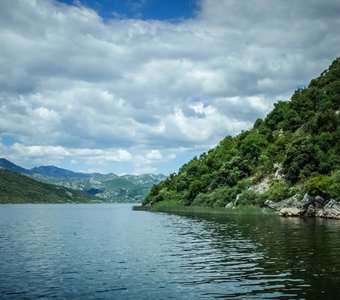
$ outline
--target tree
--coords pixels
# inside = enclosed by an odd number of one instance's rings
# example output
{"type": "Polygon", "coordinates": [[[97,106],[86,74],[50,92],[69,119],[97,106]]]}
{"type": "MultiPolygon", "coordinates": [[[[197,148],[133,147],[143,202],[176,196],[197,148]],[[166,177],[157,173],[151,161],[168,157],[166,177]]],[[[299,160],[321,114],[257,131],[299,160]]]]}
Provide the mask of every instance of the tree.
{"type": "Polygon", "coordinates": [[[319,162],[317,158],[317,150],[310,137],[301,137],[296,139],[295,139],[291,145],[287,150],[285,158],[283,162],[283,170],[288,180],[293,183],[297,182],[301,174],[305,176],[309,176],[313,171],[317,169],[319,162]]]}

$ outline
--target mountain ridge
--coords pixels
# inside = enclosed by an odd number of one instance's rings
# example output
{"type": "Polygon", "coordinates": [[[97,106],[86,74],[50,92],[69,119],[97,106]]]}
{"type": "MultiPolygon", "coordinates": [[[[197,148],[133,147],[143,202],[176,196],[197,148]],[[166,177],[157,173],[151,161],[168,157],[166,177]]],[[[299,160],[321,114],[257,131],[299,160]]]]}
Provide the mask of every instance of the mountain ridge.
{"type": "Polygon", "coordinates": [[[4,158],[0,158],[0,167],[1,167],[5,169],[13,171],[18,173],[25,174],[23,173],[27,174],[30,173],[30,170],[19,166],[8,160],[4,158]]]}

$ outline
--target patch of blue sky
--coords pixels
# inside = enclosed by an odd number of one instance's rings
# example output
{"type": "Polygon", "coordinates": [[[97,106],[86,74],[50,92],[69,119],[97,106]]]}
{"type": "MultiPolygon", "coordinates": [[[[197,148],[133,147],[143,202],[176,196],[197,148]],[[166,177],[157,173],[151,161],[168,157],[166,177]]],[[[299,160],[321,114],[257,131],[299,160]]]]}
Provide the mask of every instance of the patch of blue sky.
{"type": "Polygon", "coordinates": [[[307,87],[307,84],[303,83],[299,83],[295,85],[295,89],[303,89],[307,87]]]}
{"type": "Polygon", "coordinates": [[[9,146],[13,145],[13,144],[18,142],[18,141],[17,137],[13,135],[8,135],[6,134],[1,136],[1,141],[4,145],[9,146]]]}
{"type": "Polygon", "coordinates": [[[94,168],[92,168],[92,165],[87,163],[85,158],[75,159],[72,157],[65,157],[58,161],[58,167],[64,168],[70,170],[76,170],[80,172],[89,173],[100,173],[105,174],[110,173],[114,173],[118,175],[133,174],[134,170],[134,166],[129,162],[124,162],[108,161],[107,163],[98,165],[94,168]]]}
{"type": "Polygon", "coordinates": [[[157,173],[168,175],[171,173],[177,173],[180,167],[184,165],[184,164],[188,162],[195,157],[199,157],[204,151],[201,149],[196,150],[184,151],[177,154],[175,158],[170,161],[172,162],[166,161],[158,163],[157,167],[158,171],[157,173]]]}
{"type": "Polygon", "coordinates": [[[155,20],[177,22],[194,17],[198,9],[198,0],[58,0],[59,2],[70,5],[81,5],[95,10],[105,21],[113,18],[129,18],[147,20],[155,20]]]}
{"type": "Polygon", "coordinates": [[[193,104],[203,104],[204,109],[205,108],[209,106],[209,102],[207,100],[203,100],[200,98],[194,98],[191,100],[193,104]]]}

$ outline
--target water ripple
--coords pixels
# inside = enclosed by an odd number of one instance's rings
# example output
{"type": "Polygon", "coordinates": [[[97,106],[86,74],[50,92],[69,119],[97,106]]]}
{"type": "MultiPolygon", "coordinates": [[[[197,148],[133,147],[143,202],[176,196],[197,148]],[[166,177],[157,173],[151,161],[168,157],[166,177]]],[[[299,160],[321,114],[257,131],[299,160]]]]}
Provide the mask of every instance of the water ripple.
{"type": "Polygon", "coordinates": [[[110,205],[5,205],[0,207],[0,298],[5,299],[27,298],[32,299],[39,297],[54,298],[119,299],[258,299],[324,298],[336,299],[340,280],[340,238],[339,233],[340,223],[329,220],[310,220],[249,217],[204,217],[134,212],[128,206],[110,205]]]}

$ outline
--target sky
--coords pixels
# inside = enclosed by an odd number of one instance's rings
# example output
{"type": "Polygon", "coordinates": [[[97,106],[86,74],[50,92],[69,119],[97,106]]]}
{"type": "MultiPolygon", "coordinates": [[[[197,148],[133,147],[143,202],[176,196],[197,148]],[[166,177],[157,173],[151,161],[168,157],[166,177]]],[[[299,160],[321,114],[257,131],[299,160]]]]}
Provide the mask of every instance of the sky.
{"type": "Polygon", "coordinates": [[[0,0],[0,156],[27,168],[43,165],[53,165],[75,171],[126,174],[158,173],[169,174],[177,171],[183,163],[215,146],[227,135],[235,136],[243,130],[249,129],[257,118],[264,118],[278,100],[289,100],[294,90],[305,86],[327,68],[340,53],[340,1],[335,0],[141,0],[0,0]]]}

